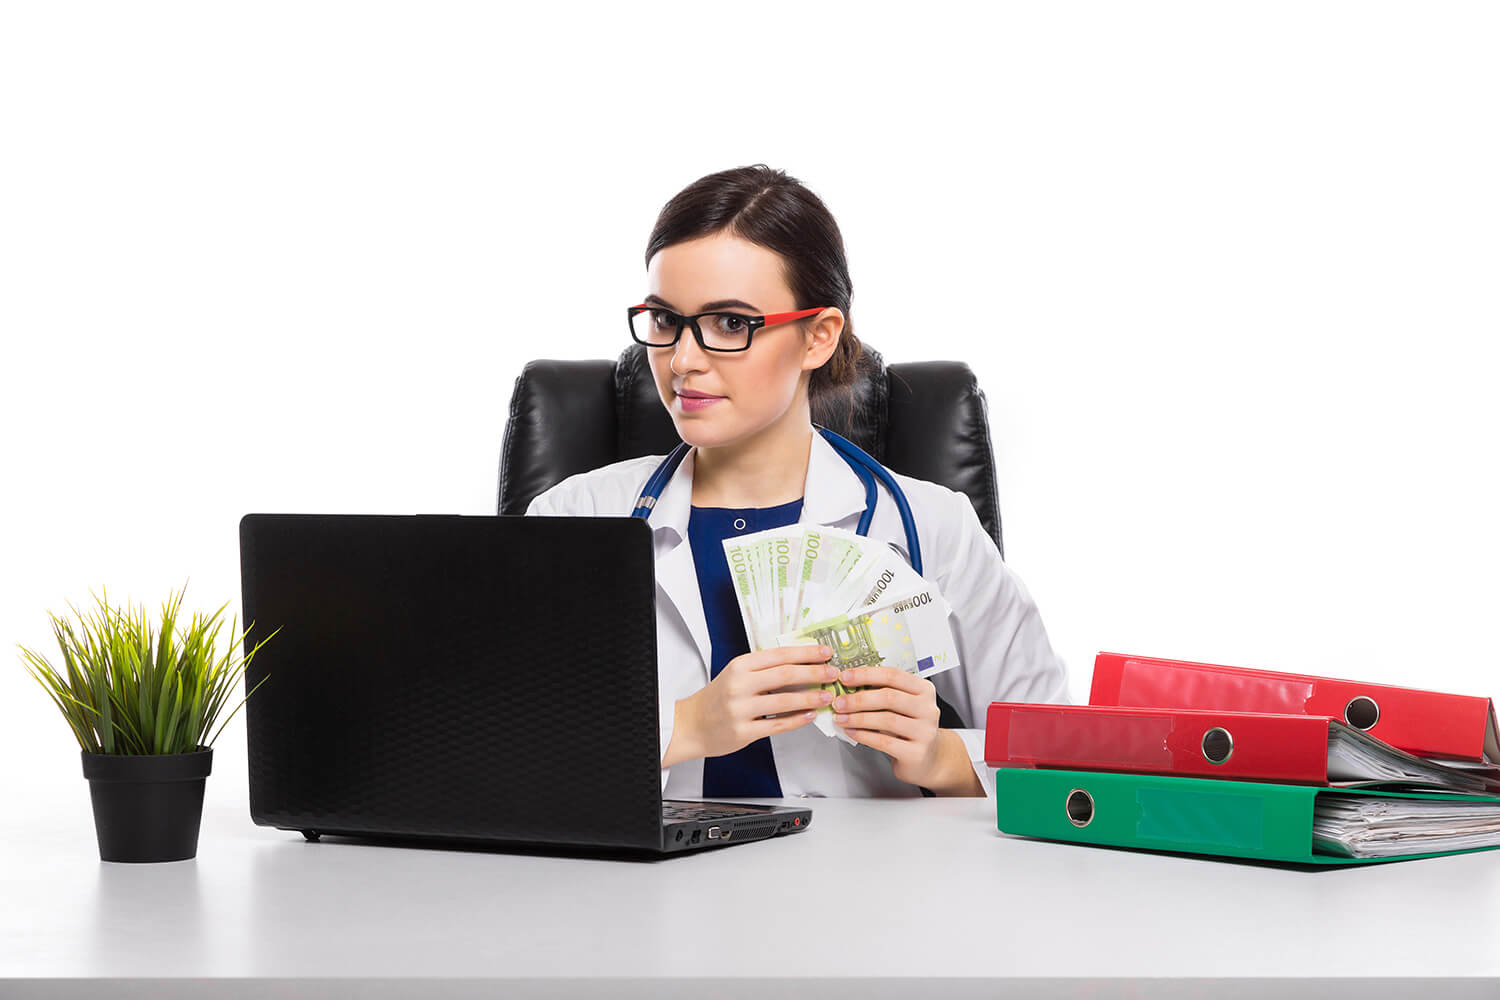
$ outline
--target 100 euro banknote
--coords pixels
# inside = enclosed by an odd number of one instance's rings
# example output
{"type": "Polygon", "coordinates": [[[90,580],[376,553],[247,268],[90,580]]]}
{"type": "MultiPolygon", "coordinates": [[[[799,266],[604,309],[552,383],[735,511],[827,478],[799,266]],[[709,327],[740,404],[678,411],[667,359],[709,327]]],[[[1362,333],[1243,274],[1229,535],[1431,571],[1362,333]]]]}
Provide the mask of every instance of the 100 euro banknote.
{"type": "MultiPolygon", "coordinates": [[[[841,670],[863,666],[892,667],[926,678],[961,665],[948,621],[949,606],[935,588],[929,586],[888,598],[880,604],[836,615],[777,636],[775,645],[824,644],[834,651],[830,662],[841,670]]],[[[814,722],[822,732],[854,742],[835,726],[831,704],[819,710],[814,722]]],[[[839,695],[852,690],[837,680],[821,686],[839,695]]]]}
{"type": "Polygon", "coordinates": [[[723,545],[746,633],[754,650],[774,645],[775,636],[856,608],[873,605],[888,595],[921,588],[927,582],[909,566],[900,553],[888,544],[845,530],[818,525],[796,525],[725,539],[723,545]]]}
{"type": "Polygon", "coordinates": [[[764,649],[774,645],[774,637],[792,626],[794,619],[791,605],[794,599],[797,553],[802,544],[800,527],[773,529],[724,540],[723,547],[747,639],[752,650],[764,649]]]}

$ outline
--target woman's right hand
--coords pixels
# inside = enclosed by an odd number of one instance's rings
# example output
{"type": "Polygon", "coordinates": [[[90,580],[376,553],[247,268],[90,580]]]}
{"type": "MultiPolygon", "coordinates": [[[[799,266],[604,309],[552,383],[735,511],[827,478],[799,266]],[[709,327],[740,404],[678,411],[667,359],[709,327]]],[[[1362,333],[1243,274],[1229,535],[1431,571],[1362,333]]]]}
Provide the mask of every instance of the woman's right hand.
{"type": "Polygon", "coordinates": [[[839,671],[828,661],[833,653],[828,647],[814,644],[776,647],[734,656],[713,680],[690,697],[676,701],[673,734],[661,766],[668,767],[682,760],[729,754],[765,737],[794,730],[812,722],[816,709],[832,702],[832,692],[810,686],[833,682],[839,671]]]}

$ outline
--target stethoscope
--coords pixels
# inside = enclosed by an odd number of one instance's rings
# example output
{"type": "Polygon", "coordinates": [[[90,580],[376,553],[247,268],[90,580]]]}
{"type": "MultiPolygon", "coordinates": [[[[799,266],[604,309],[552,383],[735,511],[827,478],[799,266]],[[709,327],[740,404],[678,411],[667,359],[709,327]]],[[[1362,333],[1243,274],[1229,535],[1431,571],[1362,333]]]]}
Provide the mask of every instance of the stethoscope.
{"type": "MultiPolygon", "coordinates": [[[[814,425],[846,462],[865,486],[866,497],[865,508],[856,528],[858,535],[866,536],[878,498],[877,479],[886,486],[899,510],[906,537],[910,565],[918,575],[922,575],[922,562],[914,519],[907,498],[894,478],[884,466],[853,443],[826,428],[814,425]]],[[[690,449],[686,442],[681,442],[658,466],[644,486],[631,516],[647,519],[659,499],[660,493],[690,449]]]]}

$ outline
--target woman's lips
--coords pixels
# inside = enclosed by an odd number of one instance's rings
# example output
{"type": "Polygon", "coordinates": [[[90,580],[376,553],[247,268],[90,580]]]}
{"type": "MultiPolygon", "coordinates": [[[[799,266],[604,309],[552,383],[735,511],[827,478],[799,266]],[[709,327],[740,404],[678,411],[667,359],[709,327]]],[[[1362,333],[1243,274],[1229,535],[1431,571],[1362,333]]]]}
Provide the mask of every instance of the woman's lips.
{"type": "Polygon", "coordinates": [[[689,396],[678,393],[677,397],[680,407],[686,412],[693,412],[702,410],[722,400],[725,397],[711,396],[689,396]]]}

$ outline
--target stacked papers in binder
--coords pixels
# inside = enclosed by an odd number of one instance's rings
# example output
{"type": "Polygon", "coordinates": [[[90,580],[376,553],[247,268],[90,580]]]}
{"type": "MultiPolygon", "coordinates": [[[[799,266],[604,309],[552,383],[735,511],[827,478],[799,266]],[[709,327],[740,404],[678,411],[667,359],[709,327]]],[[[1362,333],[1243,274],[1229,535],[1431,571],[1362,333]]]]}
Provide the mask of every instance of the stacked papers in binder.
{"type": "Polygon", "coordinates": [[[1334,717],[1388,744],[1418,756],[1440,760],[1452,766],[1500,774],[1500,743],[1492,699],[1347,680],[1203,663],[1101,652],[1096,656],[1089,704],[1104,705],[1284,713],[1334,717]]]}
{"type": "Polygon", "coordinates": [[[1315,716],[1243,712],[995,702],[987,709],[986,760],[993,767],[1021,766],[1148,773],[1350,787],[1389,787],[1401,790],[1426,789],[1479,793],[1500,791],[1500,780],[1468,770],[1450,767],[1406,753],[1334,719],[1315,716]]]}
{"type": "Polygon", "coordinates": [[[1500,781],[1493,706],[1490,700],[1327,678],[1104,653],[1096,661],[1090,706],[995,703],[988,710],[985,757],[996,772],[997,823],[1002,832],[1078,842],[1320,864],[1422,857],[1500,847],[1500,781]]]}
{"type": "Polygon", "coordinates": [[[1500,797],[1434,793],[1408,793],[1142,774],[1003,767],[995,773],[998,829],[1009,834],[1073,842],[1320,865],[1363,863],[1470,852],[1500,847],[1500,797]],[[1407,816],[1397,824],[1381,822],[1391,816],[1407,816]],[[1440,809],[1440,815],[1418,815],[1418,810],[1440,809]]]}

